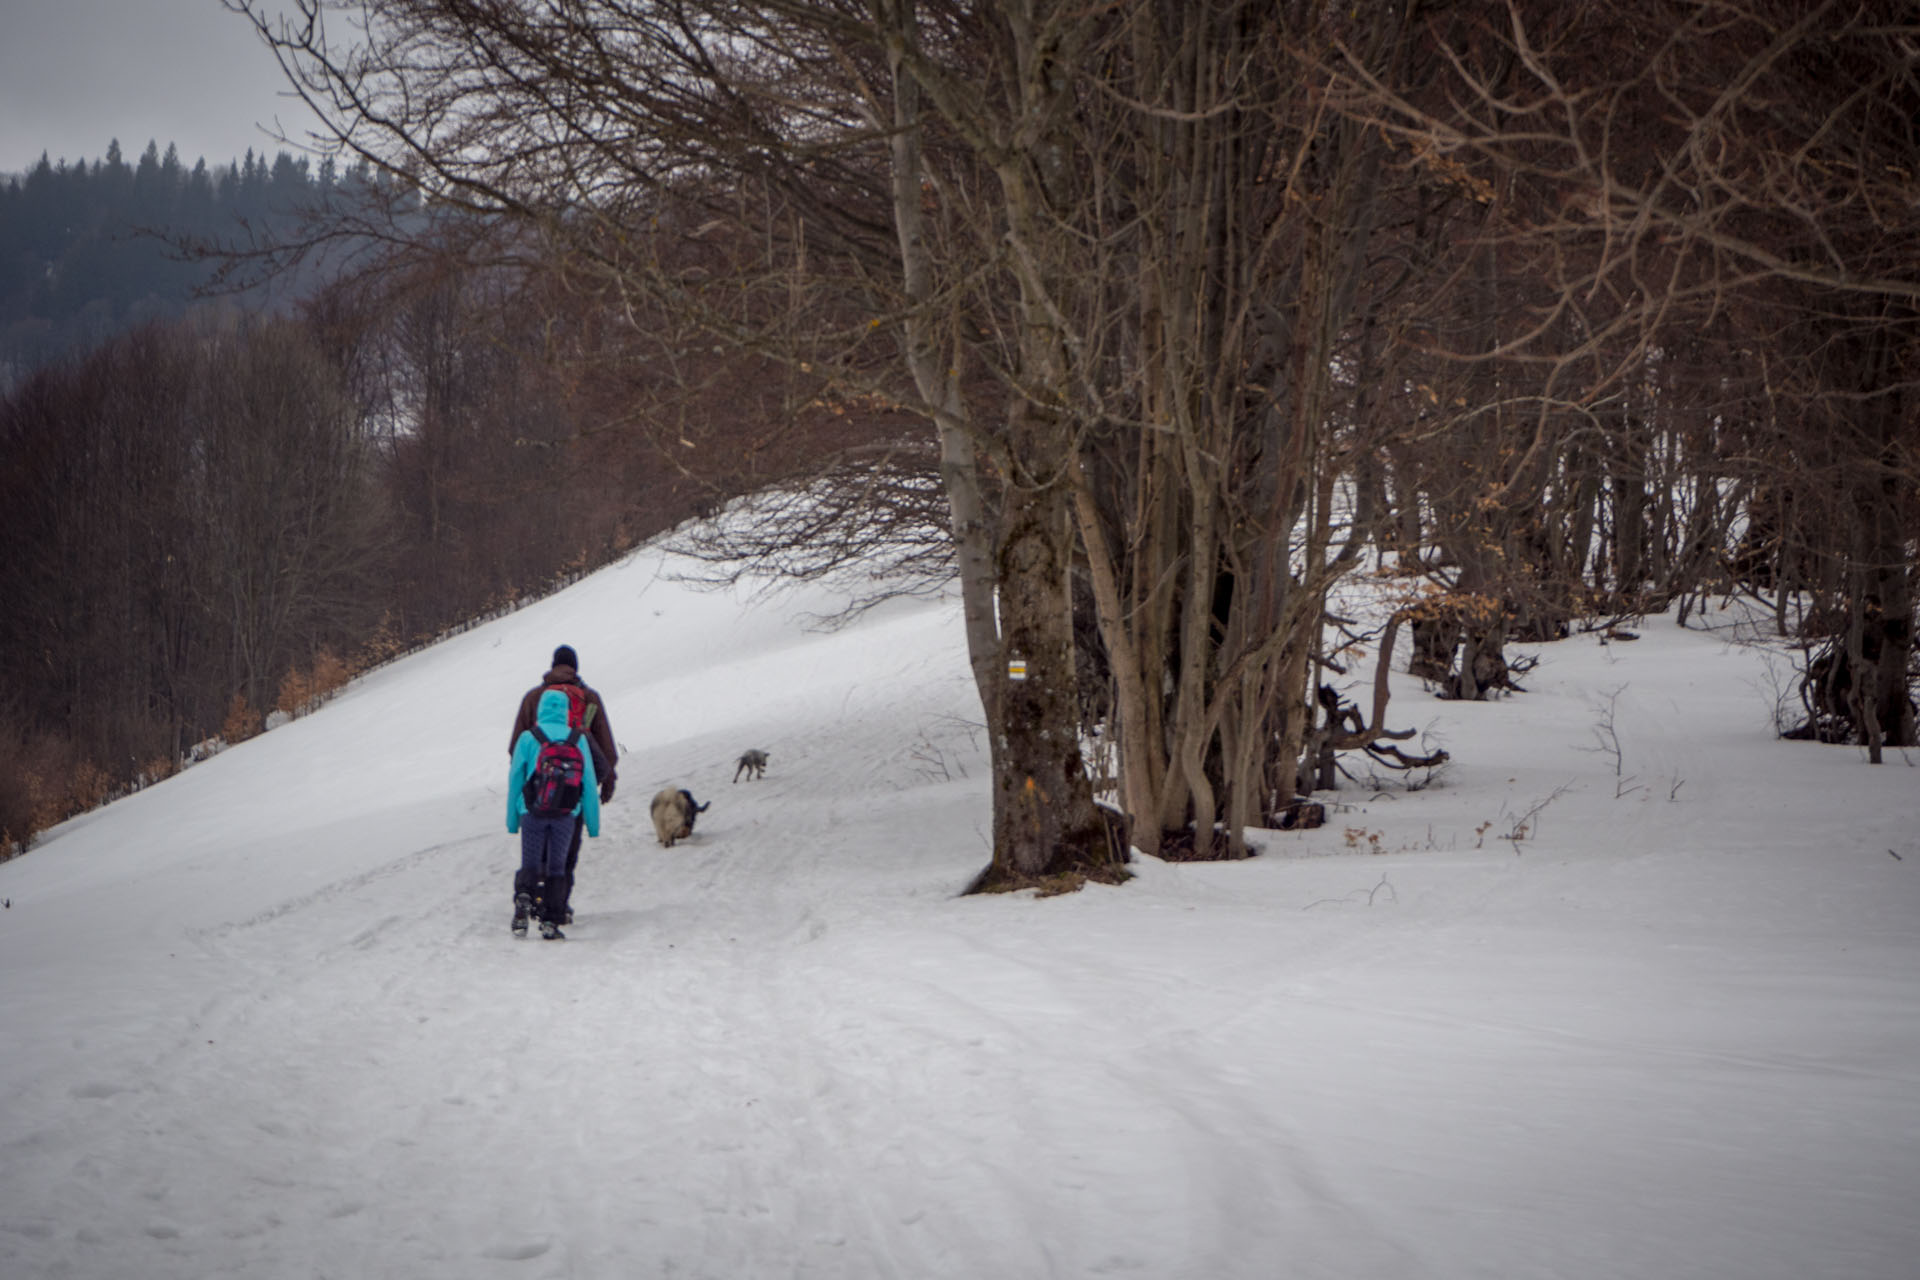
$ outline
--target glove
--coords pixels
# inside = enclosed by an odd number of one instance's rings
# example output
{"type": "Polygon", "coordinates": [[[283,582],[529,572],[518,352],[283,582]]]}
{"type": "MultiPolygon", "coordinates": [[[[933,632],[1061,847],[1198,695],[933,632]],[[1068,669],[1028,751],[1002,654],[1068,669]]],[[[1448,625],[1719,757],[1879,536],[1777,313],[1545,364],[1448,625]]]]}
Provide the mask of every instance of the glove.
{"type": "Polygon", "coordinates": [[[602,804],[609,803],[614,794],[616,778],[610,775],[602,781],[599,790],[599,799],[602,804]]]}

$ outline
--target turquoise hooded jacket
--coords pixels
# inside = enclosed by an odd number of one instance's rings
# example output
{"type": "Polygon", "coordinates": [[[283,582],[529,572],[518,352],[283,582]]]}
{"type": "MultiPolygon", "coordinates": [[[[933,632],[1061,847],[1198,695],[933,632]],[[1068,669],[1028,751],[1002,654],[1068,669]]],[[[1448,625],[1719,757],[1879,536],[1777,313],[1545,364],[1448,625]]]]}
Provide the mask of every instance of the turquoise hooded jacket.
{"type": "MultiPolygon", "coordinates": [[[[525,812],[522,793],[525,782],[531,777],[541,744],[531,731],[524,731],[517,740],[511,762],[508,787],[507,826],[508,833],[518,833],[525,812]]],[[[600,822],[600,805],[592,752],[583,731],[580,747],[584,761],[582,799],[573,814],[585,822],[586,835],[598,837],[600,822]]],[[[535,721],[550,740],[564,739],[570,731],[567,721],[568,699],[564,693],[550,689],[541,695],[535,721]]]]}

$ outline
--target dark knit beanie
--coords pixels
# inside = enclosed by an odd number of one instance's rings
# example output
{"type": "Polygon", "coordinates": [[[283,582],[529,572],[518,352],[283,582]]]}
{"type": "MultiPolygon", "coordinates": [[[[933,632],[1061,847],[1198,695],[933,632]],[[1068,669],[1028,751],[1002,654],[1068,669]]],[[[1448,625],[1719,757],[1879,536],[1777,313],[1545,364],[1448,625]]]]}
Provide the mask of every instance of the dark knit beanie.
{"type": "Polygon", "coordinates": [[[579,664],[576,652],[571,646],[562,644],[554,651],[552,662],[553,667],[568,666],[578,670],[579,664]]]}

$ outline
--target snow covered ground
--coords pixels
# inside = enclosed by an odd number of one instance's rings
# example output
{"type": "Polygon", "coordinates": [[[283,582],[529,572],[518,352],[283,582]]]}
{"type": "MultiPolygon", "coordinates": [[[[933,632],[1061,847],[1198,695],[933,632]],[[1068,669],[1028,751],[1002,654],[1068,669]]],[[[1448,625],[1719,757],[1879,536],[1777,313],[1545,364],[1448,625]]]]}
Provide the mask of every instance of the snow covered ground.
{"type": "Polygon", "coordinates": [[[833,634],[805,624],[834,603],[815,588],[753,599],[678,586],[650,550],[540,604],[374,673],[327,708],[59,830],[0,877],[0,1277],[790,1278],[1462,1278],[1914,1280],[1920,1248],[1920,753],[1869,768],[1856,751],[1773,741],[1765,666],[1755,650],[1651,620],[1634,643],[1545,645],[1527,696],[1487,705],[1447,705],[1402,679],[1391,719],[1429,730],[1457,759],[1426,791],[1344,791],[1327,829],[1260,836],[1264,857],[1232,865],[1137,864],[1137,880],[1057,899],[956,897],[988,855],[984,749],[952,602],[896,602],[833,634]],[[564,641],[605,696],[624,754],[604,837],[587,845],[566,942],[514,941],[506,927],[517,842],[503,831],[507,736],[515,704],[564,641]],[[644,813],[650,792],[671,783],[713,802],[691,843],[660,850],[644,813]],[[733,757],[751,745],[773,753],[764,781],[731,783],[733,757]],[[1593,749],[1609,705],[1620,757],[1593,749]]]}

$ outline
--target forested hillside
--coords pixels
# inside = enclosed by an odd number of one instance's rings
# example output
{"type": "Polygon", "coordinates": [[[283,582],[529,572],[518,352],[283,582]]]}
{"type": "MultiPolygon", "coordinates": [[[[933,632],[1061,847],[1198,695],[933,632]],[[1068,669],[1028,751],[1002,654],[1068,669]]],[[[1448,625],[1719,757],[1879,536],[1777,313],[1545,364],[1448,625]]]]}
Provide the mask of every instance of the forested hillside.
{"type": "Polygon", "coordinates": [[[5,189],[11,382],[0,402],[0,587],[11,606],[0,618],[0,848],[13,850],[58,818],[175,770],[207,739],[241,740],[276,713],[296,715],[355,673],[426,640],[547,590],[690,515],[861,442],[902,439],[899,415],[822,399],[820,382],[747,358],[721,359],[664,310],[623,310],[533,253],[510,262],[481,217],[425,218],[388,179],[282,157],[215,175],[151,148],[141,161],[41,167],[5,189]],[[280,251],[272,261],[218,254],[186,262],[145,220],[183,236],[280,251]],[[273,286],[275,306],[258,293],[196,304],[195,289],[222,268],[273,286]],[[355,246],[354,254],[300,254],[312,237],[355,246]],[[378,244],[377,220],[407,227],[409,244],[378,244]]]}

